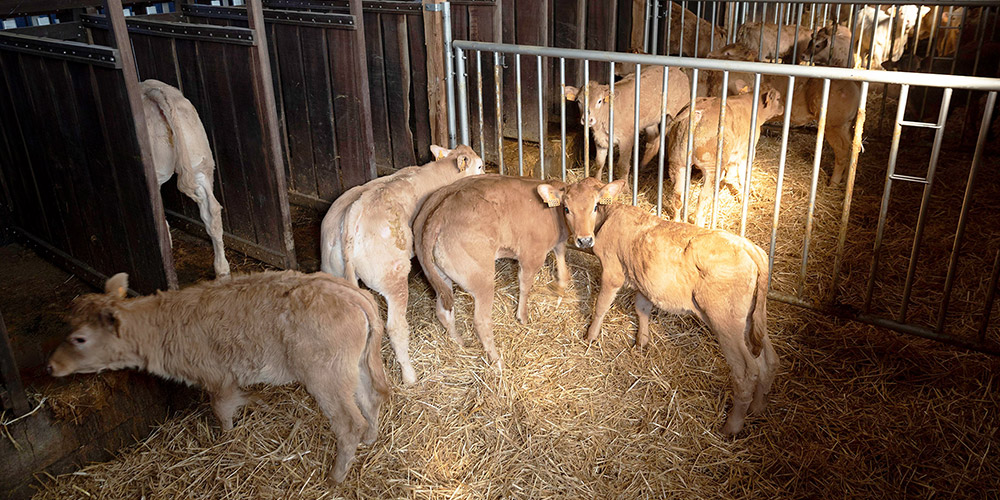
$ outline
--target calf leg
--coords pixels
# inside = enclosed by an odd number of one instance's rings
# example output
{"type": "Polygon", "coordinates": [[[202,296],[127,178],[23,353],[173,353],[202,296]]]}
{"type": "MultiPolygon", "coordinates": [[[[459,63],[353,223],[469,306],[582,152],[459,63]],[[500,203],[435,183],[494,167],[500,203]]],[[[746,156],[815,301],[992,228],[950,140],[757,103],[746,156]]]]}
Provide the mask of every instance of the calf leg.
{"type": "Polygon", "coordinates": [[[601,259],[604,266],[599,293],[596,301],[594,315],[591,323],[588,329],[586,340],[591,342],[597,339],[600,334],[604,317],[609,309],[617,293],[624,283],[624,279],[620,269],[613,267],[612,263],[601,259]]]}
{"type": "Polygon", "coordinates": [[[528,320],[528,296],[533,285],[535,277],[540,269],[543,262],[544,254],[541,259],[534,255],[519,257],[519,270],[518,274],[519,278],[519,294],[517,312],[517,320],[522,324],[527,324],[528,320]]]}
{"type": "Polygon", "coordinates": [[[647,346],[649,339],[648,326],[653,304],[642,293],[637,291],[635,295],[635,309],[637,313],[638,321],[638,330],[636,338],[636,345],[641,348],[647,346]]]}
{"type": "Polygon", "coordinates": [[[315,399],[323,412],[329,419],[337,439],[337,453],[334,464],[333,481],[339,483],[344,480],[353,460],[362,435],[367,433],[367,422],[355,401],[354,392],[359,378],[357,365],[350,361],[344,361],[345,365],[331,377],[329,373],[324,377],[316,376],[306,383],[306,388],[315,399]]]}
{"type": "Polygon", "coordinates": [[[722,431],[726,435],[733,436],[741,430],[759,378],[759,366],[746,345],[744,338],[746,323],[745,315],[733,314],[726,312],[731,309],[731,304],[720,304],[710,308],[705,308],[704,314],[708,317],[710,326],[716,334],[722,351],[731,370],[731,378],[733,386],[733,405],[722,431]]]}
{"type": "MultiPolygon", "coordinates": [[[[185,194],[195,201],[199,208],[200,217],[205,225],[208,234],[212,242],[214,255],[214,267],[217,278],[227,278],[230,273],[230,268],[225,256],[223,240],[223,232],[221,214],[222,207],[214,196],[211,177],[203,173],[194,173],[195,188],[191,190],[181,189],[185,194]]],[[[178,187],[180,188],[187,183],[178,182],[178,187]]]]}
{"type": "Polygon", "coordinates": [[[410,266],[408,260],[398,269],[394,269],[392,274],[387,276],[382,280],[384,284],[384,294],[387,304],[387,331],[391,345],[401,369],[402,378],[405,385],[413,385],[416,381],[415,372],[411,364],[408,352],[409,338],[409,329],[406,314],[408,299],[408,275],[410,266]]]}
{"type": "Polygon", "coordinates": [[[646,136],[646,146],[644,155],[639,164],[640,169],[644,167],[658,153],[660,148],[659,129],[659,124],[644,128],[646,136]]]}
{"type": "Polygon", "coordinates": [[[756,359],[760,374],[757,385],[755,389],[753,400],[749,408],[750,414],[758,414],[766,408],[767,401],[767,397],[779,367],[779,360],[768,337],[764,336],[763,341],[762,350],[760,354],[756,359]]]}
{"type": "Polygon", "coordinates": [[[843,179],[843,175],[847,168],[850,161],[851,142],[851,136],[850,132],[851,124],[850,120],[841,125],[826,127],[825,136],[834,153],[835,163],[832,175],[829,181],[830,185],[839,185],[843,179]]]}
{"type": "Polygon", "coordinates": [[[209,391],[211,405],[214,413],[219,421],[221,428],[225,431],[229,431],[233,429],[233,417],[235,413],[240,407],[246,403],[246,396],[235,383],[232,383],[209,391]]]}
{"type": "Polygon", "coordinates": [[[564,294],[569,282],[569,273],[566,261],[566,242],[565,239],[557,244],[553,249],[555,256],[555,260],[557,272],[557,290],[560,295],[564,294]]]}
{"type": "Polygon", "coordinates": [[[367,367],[365,359],[359,359],[359,379],[357,387],[355,389],[355,398],[361,412],[368,425],[363,435],[362,442],[367,445],[373,444],[377,437],[379,428],[379,412],[382,401],[382,397],[374,388],[372,379],[367,367]]]}
{"type": "Polygon", "coordinates": [[[603,171],[606,164],[608,153],[608,146],[603,146],[598,145],[596,153],[596,164],[597,168],[596,172],[594,176],[599,179],[603,177],[603,171]]]}
{"type": "Polygon", "coordinates": [[[712,205],[716,205],[715,180],[715,171],[714,166],[707,168],[701,168],[703,173],[702,186],[697,204],[695,222],[698,227],[705,227],[705,214],[708,203],[711,199],[712,205]]]}

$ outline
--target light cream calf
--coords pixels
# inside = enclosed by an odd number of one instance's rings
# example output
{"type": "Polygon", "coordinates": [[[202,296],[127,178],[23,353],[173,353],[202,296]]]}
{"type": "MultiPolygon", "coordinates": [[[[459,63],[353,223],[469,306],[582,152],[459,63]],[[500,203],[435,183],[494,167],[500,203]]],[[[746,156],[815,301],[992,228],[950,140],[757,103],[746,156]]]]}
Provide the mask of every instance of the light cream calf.
{"type": "Polygon", "coordinates": [[[206,133],[196,109],[181,93],[178,89],[157,80],[150,79],[141,82],[142,100],[158,184],[162,185],[176,173],[178,189],[197,203],[200,216],[213,245],[215,274],[217,278],[225,278],[231,273],[224,249],[221,213],[222,207],[214,196],[213,187],[215,164],[206,133]]]}
{"type": "Polygon", "coordinates": [[[734,405],[722,430],[726,435],[735,435],[742,429],[747,411],[758,414],[765,409],[768,393],[780,364],[767,334],[766,301],[768,282],[768,256],[762,249],[750,241],[723,231],[711,231],[687,224],[662,220],[637,207],[617,204],[599,204],[600,200],[612,200],[625,185],[621,180],[606,185],[591,177],[568,186],[540,185],[537,193],[549,204],[562,204],[571,240],[580,248],[591,248],[602,264],[601,282],[593,318],[586,337],[588,341],[597,341],[605,315],[618,292],[626,283],[635,288],[635,307],[638,318],[637,346],[644,347],[649,341],[648,325],[653,306],[675,314],[692,314],[700,318],[716,336],[730,369],[734,393],[734,405]]]}
{"type": "Polygon", "coordinates": [[[803,26],[797,27],[793,25],[779,25],[772,23],[752,22],[741,25],[737,32],[735,43],[745,46],[761,53],[764,61],[781,61],[792,56],[797,46],[800,54],[812,37],[812,30],[803,26]]]}
{"type": "Polygon", "coordinates": [[[382,323],[372,295],[341,279],[321,273],[309,275],[288,271],[237,276],[225,281],[204,282],[182,289],[126,300],[127,277],[123,272],[107,280],[105,294],[88,294],[75,299],[70,319],[73,331],[51,356],[47,369],[54,376],[122,369],[139,369],[162,377],[205,388],[209,392],[212,407],[224,431],[232,430],[234,412],[247,401],[240,387],[261,383],[278,385],[301,382],[330,421],[338,442],[332,480],[339,482],[345,478],[359,442],[374,443],[378,432],[379,407],[390,393],[380,354],[382,323]]]}
{"type": "Polygon", "coordinates": [[[413,384],[417,380],[408,355],[409,329],[406,314],[408,299],[408,279],[413,251],[412,220],[427,196],[439,188],[461,178],[483,173],[483,161],[469,146],[461,145],[452,151],[435,145],[431,149],[437,160],[422,166],[413,166],[351,189],[335,201],[321,224],[321,269],[330,274],[343,277],[356,284],[359,277],[368,287],[385,296],[388,308],[387,332],[401,369],[404,384],[413,384]]]}

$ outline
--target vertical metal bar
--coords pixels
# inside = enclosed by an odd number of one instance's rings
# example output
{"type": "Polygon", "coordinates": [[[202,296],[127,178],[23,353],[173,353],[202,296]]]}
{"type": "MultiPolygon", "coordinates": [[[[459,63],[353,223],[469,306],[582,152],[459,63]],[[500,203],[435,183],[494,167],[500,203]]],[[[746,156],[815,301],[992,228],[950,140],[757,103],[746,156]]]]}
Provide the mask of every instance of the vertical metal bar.
{"type": "MultiPolygon", "coordinates": [[[[899,14],[899,5],[895,5],[891,26],[890,35],[890,48],[889,53],[893,55],[896,41],[895,32],[899,14]]],[[[880,132],[884,131],[883,126],[885,116],[886,102],[887,101],[886,97],[888,93],[888,82],[883,85],[883,97],[881,101],[881,108],[879,114],[879,122],[877,127],[880,132]]],[[[918,8],[918,15],[919,13],[919,6],[918,8]]]]}
{"type": "MultiPolygon", "coordinates": [[[[937,30],[941,25],[941,21],[939,7],[935,6],[933,11],[934,19],[931,28],[931,32],[929,42],[926,53],[931,68],[933,69],[934,58],[936,54],[935,38],[937,34],[937,30]]],[[[930,92],[923,92],[919,109],[919,119],[923,119],[926,107],[927,96],[930,92]]],[[[949,16],[949,26],[951,21],[949,16]]]]}
{"type": "Polygon", "coordinates": [[[672,12],[675,7],[671,0],[667,0],[664,2],[665,8],[664,16],[665,18],[665,25],[664,50],[663,55],[671,55],[670,49],[672,22],[672,12]]]}
{"type": "Polygon", "coordinates": [[[698,57],[698,51],[700,40],[700,29],[702,18],[702,6],[703,2],[697,2],[696,13],[697,18],[695,21],[695,37],[693,50],[692,57],[698,57]]]}
{"type": "Polygon", "coordinates": [[[502,65],[499,51],[494,53],[494,78],[495,94],[496,132],[498,163],[498,170],[501,175],[506,173],[504,161],[503,147],[504,137],[503,128],[502,91],[502,65]]]}
{"type": "Polygon", "coordinates": [[[650,3],[655,0],[645,0],[645,12],[644,17],[645,23],[644,27],[643,44],[643,51],[650,54],[650,40],[651,18],[650,20],[651,7],[650,3]]]}
{"type": "Polygon", "coordinates": [[[614,160],[615,135],[614,128],[614,119],[615,77],[614,69],[615,63],[613,60],[609,65],[609,92],[607,105],[609,113],[608,134],[608,152],[605,165],[608,171],[608,182],[613,182],[614,160]]]}
{"type": "Polygon", "coordinates": [[[516,89],[517,111],[517,131],[518,153],[518,176],[524,176],[523,161],[523,141],[522,100],[521,68],[520,55],[518,52],[515,56],[516,89]]]}
{"type": "Polygon", "coordinates": [[[468,116],[468,109],[467,84],[465,70],[465,57],[463,49],[456,47],[454,52],[454,56],[456,61],[456,74],[458,81],[458,118],[460,122],[460,136],[461,144],[468,145],[471,143],[468,116]]]}
{"type": "Polygon", "coordinates": [[[714,42],[714,36],[718,20],[717,13],[717,2],[713,1],[711,5],[712,9],[711,18],[712,16],[711,31],[709,37],[710,51],[715,51],[714,42]]]}
{"type": "Polygon", "coordinates": [[[955,272],[964,237],[965,228],[976,178],[981,162],[989,128],[992,121],[992,115],[996,104],[997,92],[993,91],[988,94],[986,107],[984,111],[983,118],[966,188],[957,229],[949,262],[942,302],[939,311],[936,329],[939,333],[943,329],[947,314],[951,291],[954,284],[955,272]]]}
{"type": "Polygon", "coordinates": [[[454,72],[452,56],[452,35],[450,2],[443,2],[442,15],[445,57],[446,99],[448,109],[447,111],[449,148],[455,148],[457,144],[456,137],[455,95],[454,80],[454,72]]]}
{"type": "MultiPolygon", "coordinates": [[[[780,62],[779,55],[781,43],[780,42],[782,27],[778,22],[777,14],[775,23],[776,27],[776,34],[774,58],[775,62],[780,62]]],[[[776,4],[775,6],[776,14],[781,12],[782,4],[776,4]]]]}
{"type": "Polygon", "coordinates": [[[805,284],[809,250],[813,225],[813,216],[815,208],[815,203],[822,150],[826,124],[829,98],[830,80],[824,78],[821,105],[821,111],[817,126],[817,136],[812,177],[810,189],[810,197],[807,212],[806,225],[803,246],[803,254],[798,283],[796,290],[800,299],[805,284]]]}
{"type": "Polygon", "coordinates": [[[833,270],[832,283],[827,302],[833,304],[838,294],[839,278],[843,260],[843,255],[847,234],[857,168],[857,161],[859,156],[863,133],[863,127],[865,120],[869,82],[862,82],[860,98],[856,120],[850,160],[848,168],[838,241],[833,270]]]}
{"type": "Polygon", "coordinates": [[[914,42],[911,49],[911,58],[907,68],[905,69],[908,71],[915,71],[915,65],[917,52],[919,41],[919,35],[922,22],[924,16],[922,15],[920,10],[921,6],[918,6],[918,14],[917,19],[914,30],[914,42]]]}
{"type": "MultiPolygon", "coordinates": [[[[784,173],[786,160],[791,111],[793,99],[795,77],[789,75],[785,97],[786,96],[782,129],[782,141],[779,156],[779,160],[775,192],[775,197],[771,231],[770,245],[768,251],[769,269],[774,269],[774,259],[777,242],[777,234],[779,222],[784,173]]],[[[768,281],[768,289],[770,289],[772,276],[769,272],[768,281]]]]}
{"type": "MultiPolygon", "coordinates": [[[[977,27],[977,32],[981,29],[981,33],[977,33],[978,44],[973,66],[972,75],[974,76],[978,74],[978,69],[986,32],[986,25],[989,18],[990,7],[988,6],[983,8],[981,15],[979,24],[977,27]]],[[[972,110],[970,107],[971,102],[972,92],[966,92],[966,98],[965,105],[966,113],[962,125],[960,136],[960,143],[964,144],[967,130],[970,120],[973,115],[972,110]]],[[[1000,17],[999,11],[997,17],[1000,17]]]]}
{"type": "MultiPolygon", "coordinates": [[[[641,64],[635,64],[635,71],[634,110],[633,108],[634,122],[633,155],[632,196],[632,204],[637,206],[638,202],[637,194],[638,190],[639,154],[639,127],[640,105],[641,64]]],[[[626,154],[623,150],[622,154],[626,154]]]]}
{"type": "Polygon", "coordinates": [[[900,91],[888,163],[884,188],[874,246],[871,269],[864,299],[863,313],[867,314],[870,310],[874,285],[876,280],[882,242],[891,192],[893,176],[894,176],[901,134],[901,123],[903,119],[909,91],[909,85],[903,84],[900,91]]]}
{"type": "Polygon", "coordinates": [[[584,165],[585,177],[590,177],[590,133],[589,110],[589,92],[590,88],[589,79],[589,60],[583,60],[584,83],[584,122],[584,165]]]}
{"type": "Polygon", "coordinates": [[[543,104],[543,91],[544,89],[542,81],[542,55],[537,55],[536,60],[538,111],[538,120],[539,140],[538,144],[539,158],[539,170],[538,175],[540,180],[545,178],[545,165],[544,144],[547,139],[544,114],[545,110],[543,104]]]}
{"type": "MultiPolygon", "coordinates": [[[[849,45],[850,49],[848,61],[848,67],[852,68],[858,66],[858,61],[855,60],[855,52],[860,55],[860,51],[855,49],[855,43],[856,41],[860,42],[857,37],[858,33],[857,12],[857,6],[852,4],[850,13],[851,37],[849,45]]],[[[831,54],[833,48],[831,45],[831,54]]],[[[862,19],[862,24],[864,24],[862,19]]]]}
{"type": "Polygon", "coordinates": [[[749,197],[752,174],[752,165],[755,155],[758,130],[758,116],[760,97],[761,77],[760,73],[755,74],[753,98],[754,99],[751,111],[751,121],[748,142],[745,172],[743,179],[743,193],[740,228],[740,236],[745,236],[747,214],[748,214],[749,197]]]}
{"type": "Polygon", "coordinates": [[[982,314],[982,318],[977,338],[980,343],[984,342],[987,329],[989,325],[993,304],[996,297],[998,281],[1000,281],[1000,250],[998,250],[993,266],[991,276],[987,290],[987,294],[982,314]]]}
{"type": "Polygon", "coordinates": [[[767,56],[764,52],[763,41],[764,43],[764,36],[763,32],[765,23],[761,22],[760,25],[758,40],[759,38],[758,49],[758,54],[757,61],[760,62],[765,60],[767,56]]]}
{"type": "Polygon", "coordinates": [[[481,51],[476,51],[477,95],[479,135],[479,154],[481,158],[485,158],[484,116],[483,91],[483,81],[481,61],[481,51]]]}
{"type": "Polygon", "coordinates": [[[684,27],[686,19],[687,6],[688,2],[683,0],[681,7],[680,14],[680,27],[678,55],[683,57],[684,41],[684,27]]]}
{"type": "Polygon", "coordinates": [[[792,64],[798,64],[798,54],[797,50],[799,43],[798,43],[803,12],[803,4],[799,4],[797,14],[796,22],[795,24],[794,41],[792,45],[792,64]]]}
{"type": "MultiPolygon", "coordinates": [[[[659,42],[658,38],[659,32],[659,21],[660,13],[659,0],[653,0],[652,27],[652,40],[650,53],[654,55],[659,54],[659,42]]],[[[669,31],[668,36],[669,38],[669,31]]]]}
{"type": "Polygon", "coordinates": [[[663,185],[664,177],[664,164],[666,145],[667,112],[669,73],[669,67],[663,66],[661,105],[661,118],[659,130],[660,138],[660,147],[658,155],[657,209],[657,215],[659,218],[662,214],[663,185]]]}
{"type": "Polygon", "coordinates": [[[953,89],[946,88],[943,95],[937,124],[938,128],[936,132],[929,163],[923,193],[919,210],[915,232],[904,288],[898,321],[905,323],[906,321],[908,307],[922,239],[923,231],[926,224],[925,218],[930,199],[931,192],[942,141],[953,89]]]}
{"type": "Polygon", "coordinates": [[[723,71],[722,87],[720,105],[719,123],[717,129],[717,151],[713,192],[713,197],[711,207],[711,215],[710,228],[715,230],[717,222],[717,205],[721,184],[722,176],[722,167],[724,151],[724,142],[725,124],[728,90],[729,71],[723,71]]]}
{"type": "Polygon", "coordinates": [[[683,186],[681,216],[680,220],[687,223],[688,213],[688,194],[691,183],[693,147],[693,140],[695,125],[694,120],[695,116],[697,92],[698,68],[692,68],[692,81],[689,105],[689,117],[688,136],[685,161],[686,169],[682,179],[674,179],[674,182],[683,182],[683,186]]]}
{"type": "MultiPolygon", "coordinates": [[[[566,98],[560,98],[560,120],[561,168],[561,180],[566,181],[567,177],[567,166],[566,161],[567,157],[566,146],[566,98]]],[[[560,58],[560,95],[565,97],[565,58],[560,58]]]]}
{"type": "MultiPolygon", "coordinates": [[[[874,51],[876,43],[876,29],[879,24],[879,17],[881,12],[879,4],[875,8],[874,19],[872,23],[868,59],[866,69],[871,69],[874,58],[874,51]]],[[[890,29],[889,35],[891,40],[892,34],[890,29]]],[[[881,54],[879,58],[885,57],[885,54],[881,54]]],[[[862,30],[864,27],[864,22],[862,22],[862,30]]],[[[891,55],[891,49],[890,51],[890,57],[891,55]]]]}

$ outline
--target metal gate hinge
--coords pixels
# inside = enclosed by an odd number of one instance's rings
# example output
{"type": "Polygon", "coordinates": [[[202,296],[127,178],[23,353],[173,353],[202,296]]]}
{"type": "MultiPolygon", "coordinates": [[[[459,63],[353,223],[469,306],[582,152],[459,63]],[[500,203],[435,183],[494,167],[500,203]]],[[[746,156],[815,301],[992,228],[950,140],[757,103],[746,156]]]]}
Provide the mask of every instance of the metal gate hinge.
{"type": "Polygon", "coordinates": [[[439,12],[444,10],[444,7],[447,2],[443,2],[441,3],[432,3],[424,4],[424,11],[439,12]]]}

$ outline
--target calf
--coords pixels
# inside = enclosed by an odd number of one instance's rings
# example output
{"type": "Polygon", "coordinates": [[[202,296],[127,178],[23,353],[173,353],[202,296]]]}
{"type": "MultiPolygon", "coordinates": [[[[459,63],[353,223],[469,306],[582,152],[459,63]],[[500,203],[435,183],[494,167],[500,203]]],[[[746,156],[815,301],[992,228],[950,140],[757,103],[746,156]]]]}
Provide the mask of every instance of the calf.
{"type": "Polygon", "coordinates": [[[702,229],[688,224],[664,221],[637,207],[602,203],[614,198],[625,184],[620,180],[606,185],[592,177],[567,186],[541,184],[537,192],[549,205],[562,203],[571,240],[580,248],[591,248],[602,264],[601,282],[594,313],[586,338],[593,342],[599,336],[603,319],[619,290],[627,283],[636,288],[635,307],[638,318],[637,346],[643,347],[649,342],[648,325],[653,306],[677,314],[694,314],[702,320],[716,336],[731,371],[735,402],[722,431],[728,435],[736,435],[742,428],[747,409],[756,414],[765,409],[767,396],[780,363],[767,335],[766,306],[768,283],[768,256],[762,249],[747,239],[725,232],[702,229]]]}
{"type": "MultiPolygon", "coordinates": [[[[839,184],[850,161],[851,139],[851,130],[856,118],[860,101],[860,83],[840,80],[831,80],[824,137],[833,150],[835,161],[834,167],[829,183],[835,185],[839,184]]],[[[790,120],[790,126],[803,126],[819,120],[822,109],[823,79],[797,78],[794,85],[790,120]]],[[[727,91],[731,94],[740,94],[751,91],[754,79],[754,73],[731,72],[727,91]]],[[[788,77],[777,75],[762,75],[761,84],[780,91],[782,101],[787,101],[788,77]]],[[[716,96],[721,95],[721,76],[709,79],[710,95],[716,96]]],[[[771,117],[769,121],[776,122],[783,120],[784,114],[783,108],[777,115],[771,117]]],[[[730,51],[735,54],[739,57],[738,52],[730,51]]]]}
{"type": "Polygon", "coordinates": [[[857,49],[855,53],[854,60],[857,66],[873,69],[882,69],[885,63],[898,61],[903,54],[907,40],[915,25],[920,8],[914,5],[900,6],[897,12],[889,12],[868,6],[861,8],[855,16],[855,24],[858,35],[857,49]],[[871,54],[871,58],[868,64],[862,64],[871,54]]]}
{"type": "MultiPolygon", "coordinates": [[[[721,97],[697,98],[694,109],[694,130],[691,163],[703,173],[703,183],[696,211],[696,225],[704,226],[704,213],[709,198],[714,199],[714,183],[718,149],[718,132],[721,97]]],[[[736,193],[744,188],[744,166],[748,159],[753,100],[752,94],[744,94],[727,99],[724,125],[721,175],[736,193]],[[734,172],[738,179],[735,186],[729,174],[734,172]]],[[[687,174],[686,163],[691,107],[684,109],[676,118],[668,132],[668,147],[670,175],[674,183],[674,220],[681,220],[681,199],[687,174]]],[[[774,89],[768,89],[761,92],[757,121],[752,140],[754,149],[759,138],[761,124],[777,115],[781,114],[783,105],[780,92],[774,89]]]]}
{"type": "Polygon", "coordinates": [[[206,133],[196,109],[177,89],[157,80],[149,79],[140,83],[143,107],[150,141],[153,164],[159,185],[165,184],[176,172],[178,189],[197,203],[200,216],[213,245],[215,274],[217,278],[229,277],[230,268],[224,252],[221,206],[214,196],[213,185],[215,165],[206,133]]]}
{"type": "MultiPolygon", "coordinates": [[[[851,55],[851,31],[847,27],[836,24],[830,24],[815,31],[805,50],[799,56],[800,61],[808,61],[816,65],[840,67],[848,67],[851,55]]],[[[853,64],[857,64],[856,58],[853,64]]]]}
{"type": "Polygon", "coordinates": [[[409,359],[408,351],[409,329],[406,317],[408,297],[408,277],[414,252],[411,225],[417,210],[431,192],[460,178],[483,173],[483,161],[469,146],[461,145],[452,151],[435,145],[431,149],[437,160],[420,167],[413,166],[353,188],[337,199],[323,220],[321,230],[321,269],[332,275],[342,277],[356,284],[359,277],[368,287],[385,296],[388,308],[387,331],[402,372],[403,382],[408,385],[416,382],[416,376],[409,359]]]}
{"type": "Polygon", "coordinates": [[[227,281],[203,282],[187,288],[126,300],[127,275],[120,273],[107,281],[105,294],[88,294],[75,299],[70,319],[73,331],[48,360],[48,372],[55,376],[131,368],[140,369],[165,378],[204,387],[210,395],[211,405],[223,430],[232,430],[234,412],[247,401],[240,387],[261,383],[277,385],[301,382],[330,420],[338,441],[333,480],[343,481],[361,440],[370,445],[377,437],[379,408],[390,392],[380,355],[382,325],[373,296],[342,280],[322,273],[307,275],[287,270],[239,276],[227,281]]]}
{"type": "Polygon", "coordinates": [[[452,284],[457,283],[474,297],[474,325],[490,362],[502,369],[502,361],[494,343],[491,315],[495,283],[495,259],[512,258],[520,262],[517,319],[523,324],[528,322],[527,299],[535,277],[550,250],[555,253],[559,290],[563,291],[570,280],[565,261],[567,233],[557,208],[547,206],[537,198],[536,189],[544,181],[500,175],[484,175],[458,181],[433,193],[422,206],[414,222],[415,248],[417,257],[437,297],[437,316],[455,342],[463,346],[463,340],[456,330],[452,284]]]}
{"type": "MultiPolygon", "coordinates": [[[[735,42],[758,51],[764,60],[773,61],[784,60],[793,56],[793,52],[801,53],[811,39],[813,30],[803,27],[797,27],[793,25],[779,25],[772,23],[753,22],[744,24],[737,30],[735,42]]],[[[710,53],[708,57],[713,57],[710,53]]]]}
{"type": "Polygon", "coordinates": [[[725,44],[726,31],[720,27],[713,24],[675,2],[667,2],[671,9],[669,22],[671,27],[669,45],[670,50],[668,55],[680,55],[692,57],[706,57],[708,52],[725,44]],[[683,32],[681,29],[683,15],[683,32]]]}
{"type": "MultiPolygon", "coordinates": [[[[598,177],[603,172],[609,147],[618,146],[619,153],[615,178],[627,178],[635,134],[635,77],[634,72],[616,83],[614,98],[614,140],[609,142],[610,105],[606,105],[610,95],[610,86],[591,81],[587,84],[589,88],[589,101],[588,124],[592,128],[597,151],[598,177]]],[[[647,146],[640,167],[646,164],[659,151],[659,129],[663,100],[663,66],[650,66],[641,69],[639,112],[639,126],[646,132],[647,146]]],[[[668,116],[675,116],[690,100],[690,79],[684,72],[676,68],[669,68],[666,110],[668,116]]],[[[583,89],[567,85],[564,96],[568,100],[579,103],[582,121],[587,107],[583,89]]]]}

